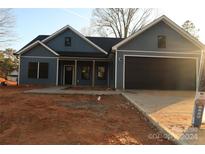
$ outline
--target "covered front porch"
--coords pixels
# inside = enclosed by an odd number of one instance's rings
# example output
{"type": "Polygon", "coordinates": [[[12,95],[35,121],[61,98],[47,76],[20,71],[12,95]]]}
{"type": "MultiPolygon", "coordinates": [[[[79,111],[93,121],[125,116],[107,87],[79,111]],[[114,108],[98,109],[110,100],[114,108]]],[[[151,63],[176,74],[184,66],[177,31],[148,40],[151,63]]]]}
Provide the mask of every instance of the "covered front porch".
{"type": "Polygon", "coordinates": [[[114,78],[113,63],[111,59],[103,58],[84,58],[86,57],[80,58],[63,57],[58,59],[58,64],[57,62],[58,68],[58,81],[57,85],[65,85],[73,87],[79,86],[83,86],[96,87],[96,86],[101,87],[113,88],[114,86],[114,78]]]}

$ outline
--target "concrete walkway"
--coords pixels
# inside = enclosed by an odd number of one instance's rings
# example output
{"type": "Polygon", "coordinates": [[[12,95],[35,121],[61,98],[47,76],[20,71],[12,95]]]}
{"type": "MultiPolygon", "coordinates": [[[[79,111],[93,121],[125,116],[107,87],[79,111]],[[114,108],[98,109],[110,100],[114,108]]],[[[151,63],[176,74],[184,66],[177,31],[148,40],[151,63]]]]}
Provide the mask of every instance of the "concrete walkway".
{"type": "Polygon", "coordinates": [[[120,94],[122,93],[118,91],[108,90],[79,90],[65,89],[68,87],[61,86],[57,86],[55,87],[51,87],[39,89],[34,89],[23,92],[25,93],[29,93],[46,94],[77,94],[94,95],[111,95],[120,94]]]}
{"type": "Polygon", "coordinates": [[[199,129],[191,127],[192,115],[194,103],[195,92],[187,91],[126,91],[121,94],[125,97],[137,107],[146,116],[151,120],[153,124],[163,131],[170,138],[179,144],[205,144],[205,129],[201,128],[199,129]]]}

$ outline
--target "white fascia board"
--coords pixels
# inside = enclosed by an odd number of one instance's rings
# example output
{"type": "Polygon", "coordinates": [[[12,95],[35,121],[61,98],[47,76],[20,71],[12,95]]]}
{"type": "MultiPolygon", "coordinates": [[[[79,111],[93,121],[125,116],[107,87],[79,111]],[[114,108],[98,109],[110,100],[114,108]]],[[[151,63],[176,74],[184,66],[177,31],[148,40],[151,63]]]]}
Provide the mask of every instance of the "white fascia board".
{"type": "Polygon", "coordinates": [[[30,49],[31,49],[37,45],[38,44],[39,44],[55,55],[58,56],[60,55],[53,50],[47,46],[43,43],[38,40],[38,41],[35,42],[28,46],[22,50],[21,49],[18,53],[17,51],[17,54],[21,55],[21,54],[26,52],[30,49]]]}
{"type": "Polygon", "coordinates": [[[39,41],[40,44],[48,50],[57,56],[58,56],[60,55],[53,50],[47,46],[43,43],[39,41]]]}
{"type": "Polygon", "coordinates": [[[67,29],[70,29],[71,30],[76,34],[87,42],[91,45],[93,46],[105,54],[109,54],[107,52],[92,42],[83,35],[73,28],[70,26],[68,25],[64,27],[54,33],[48,37],[46,38],[42,41],[43,43],[48,41],[55,37],[55,36],[59,35],[59,34],[67,29]]]}
{"type": "Polygon", "coordinates": [[[39,41],[37,41],[33,43],[21,50],[15,53],[19,55],[30,49],[36,45],[37,45],[39,41]]]}
{"type": "Polygon", "coordinates": [[[112,48],[113,51],[115,51],[122,45],[126,43],[139,35],[150,28],[155,25],[161,21],[163,21],[173,29],[183,36],[184,37],[190,41],[201,49],[203,50],[204,48],[204,44],[203,44],[198,40],[196,39],[192,36],[183,30],[183,29],[170,19],[164,15],[163,15],[147,25],[143,28],[134,34],[128,37],[114,46],[112,48]]]}
{"type": "Polygon", "coordinates": [[[164,17],[163,16],[159,18],[150,23],[135,33],[126,38],[114,46],[113,45],[112,50],[116,51],[117,49],[117,48],[126,43],[130,40],[134,38],[140,34],[148,29],[160,21],[162,21],[160,20],[164,17]]]}

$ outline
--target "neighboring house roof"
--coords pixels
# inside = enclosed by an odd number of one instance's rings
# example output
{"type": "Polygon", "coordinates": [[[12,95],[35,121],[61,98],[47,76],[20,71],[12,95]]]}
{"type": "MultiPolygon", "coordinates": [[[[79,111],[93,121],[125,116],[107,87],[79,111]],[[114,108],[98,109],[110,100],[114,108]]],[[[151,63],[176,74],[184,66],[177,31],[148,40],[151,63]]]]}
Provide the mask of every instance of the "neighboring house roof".
{"type": "Polygon", "coordinates": [[[112,47],[112,50],[115,51],[121,46],[125,44],[142,33],[158,23],[162,21],[164,22],[184,37],[190,41],[201,49],[203,50],[204,48],[204,44],[202,43],[190,34],[187,32],[182,28],[174,22],[164,15],[163,15],[147,25],[132,35],[123,40],[112,47]]]}
{"type": "Polygon", "coordinates": [[[6,76],[13,77],[18,77],[18,72],[19,71],[15,70],[11,72],[6,76]]]}
{"type": "Polygon", "coordinates": [[[15,70],[11,72],[10,71],[9,75],[18,75],[18,71],[16,70],[15,70]]]}
{"type": "MultiPolygon", "coordinates": [[[[122,38],[117,38],[101,37],[85,37],[92,42],[97,45],[108,53],[111,53],[112,47],[116,44],[123,40],[122,38]]],[[[39,35],[30,42],[24,46],[24,47],[19,50],[20,51],[24,49],[30,45],[37,41],[41,41],[49,37],[51,35],[39,35]]],[[[56,52],[61,56],[71,56],[69,55],[76,56],[86,56],[86,54],[85,53],[77,52],[79,53],[75,52],[76,53],[72,52],[73,53],[69,52],[55,51],[56,52]]],[[[102,55],[103,57],[104,53],[100,54],[102,53],[95,53],[97,54],[93,54],[91,55],[97,57],[102,55]]]]}

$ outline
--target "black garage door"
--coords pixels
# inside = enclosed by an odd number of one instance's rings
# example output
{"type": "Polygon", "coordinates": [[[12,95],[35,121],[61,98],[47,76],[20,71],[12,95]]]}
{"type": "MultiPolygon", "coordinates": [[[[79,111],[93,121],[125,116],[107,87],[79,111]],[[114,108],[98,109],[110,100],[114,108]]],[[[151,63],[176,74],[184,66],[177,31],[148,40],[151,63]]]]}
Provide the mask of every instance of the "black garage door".
{"type": "Polygon", "coordinates": [[[196,88],[196,60],[194,59],[172,58],[165,58],[131,57],[126,57],[125,60],[125,89],[151,89],[172,90],[195,90],[196,88]]]}

